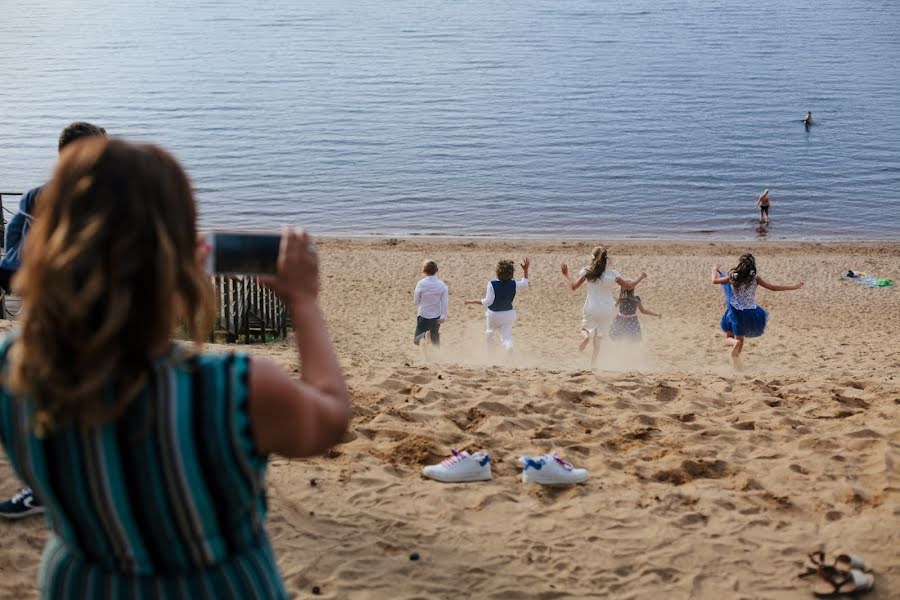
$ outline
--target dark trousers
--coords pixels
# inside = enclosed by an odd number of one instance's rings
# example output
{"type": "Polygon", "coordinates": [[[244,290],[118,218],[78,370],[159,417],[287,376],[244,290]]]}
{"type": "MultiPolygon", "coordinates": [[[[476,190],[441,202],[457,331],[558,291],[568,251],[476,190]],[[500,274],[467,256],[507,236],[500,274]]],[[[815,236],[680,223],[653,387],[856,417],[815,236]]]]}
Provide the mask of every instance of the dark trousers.
{"type": "Polygon", "coordinates": [[[4,268],[0,268],[0,288],[3,292],[7,293],[11,293],[10,281],[15,272],[4,268]]]}
{"type": "Polygon", "coordinates": [[[439,345],[440,341],[439,330],[440,327],[439,318],[425,318],[421,316],[418,316],[416,329],[414,337],[414,344],[418,345],[426,332],[431,332],[431,342],[435,345],[439,345]]]}

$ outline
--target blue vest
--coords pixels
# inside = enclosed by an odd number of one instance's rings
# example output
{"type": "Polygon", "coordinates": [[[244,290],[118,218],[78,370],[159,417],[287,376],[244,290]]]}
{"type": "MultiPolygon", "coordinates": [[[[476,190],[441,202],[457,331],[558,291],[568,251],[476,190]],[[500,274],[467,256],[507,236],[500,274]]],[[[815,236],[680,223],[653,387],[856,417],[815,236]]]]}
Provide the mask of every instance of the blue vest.
{"type": "Polygon", "coordinates": [[[495,299],[488,309],[495,312],[509,311],[514,309],[512,303],[516,293],[516,282],[513,280],[499,281],[501,280],[492,280],[491,283],[495,295],[495,299]]]}

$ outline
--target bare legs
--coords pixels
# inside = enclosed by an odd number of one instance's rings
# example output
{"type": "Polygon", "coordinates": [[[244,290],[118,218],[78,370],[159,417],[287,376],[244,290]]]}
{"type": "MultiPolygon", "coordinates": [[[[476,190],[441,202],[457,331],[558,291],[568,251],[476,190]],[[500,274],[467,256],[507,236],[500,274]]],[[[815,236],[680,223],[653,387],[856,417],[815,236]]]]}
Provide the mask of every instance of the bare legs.
{"type": "Polygon", "coordinates": [[[734,336],[730,333],[726,333],[726,345],[731,347],[730,358],[732,365],[738,371],[742,370],[742,364],[740,356],[744,345],[744,336],[734,336]]]}
{"type": "Polygon", "coordinates": [[[584,329],[580,331],[582,338],[582,340],[579,345],[579,351],[583,351],[589,343],[591,338],[591,333],[584,329]]]}
{"type": "Polygon", "coordinates": [[[600,351],[600,345],[601,339],[595,333],[593,336],[593,342],[591,364],[591,369],[596,368],[600,351]]]}
{"type": "Polygon", "coordinates": [[[422,351],[423,357],[426,362],[429,361],[429,349],[431,345],[431,331],[426,331],[423,336],[421,342],[420,346],[422,351]]]}
{"type": "Polygon", "coordinates": [[[590,333],[587,329],[583,329],[580,331],[582,339],[579,345],[579,351],[583,351],[588,345],[592,343],[591,369],[596,368],[600,351],[601,337],[597,336],[596,331],[590,333]]]}

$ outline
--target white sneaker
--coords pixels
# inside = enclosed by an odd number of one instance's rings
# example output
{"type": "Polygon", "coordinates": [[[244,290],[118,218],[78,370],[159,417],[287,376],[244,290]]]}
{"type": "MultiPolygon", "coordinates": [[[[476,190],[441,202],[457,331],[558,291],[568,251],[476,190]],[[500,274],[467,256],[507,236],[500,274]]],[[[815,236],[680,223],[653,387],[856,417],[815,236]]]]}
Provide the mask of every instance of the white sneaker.
{"type": "Polygon", "coordinates": [[[435,480],[448,483],[482,481],[492,479],[489,455],[481,451],[470,454],[465,451],[459,452],[453,448],[452,456],[438,464],[424,467],[422,472],[425,476],[435,480]]]}
{"type": "Polygon", "coordinates": [[[587,480],[588,474],[586,469],[575,469],[572,464],[553,453],[537,457],[522,456],[519,460],[523,467],[523,482],[532,482],[547,485],[574,484],[581,483],[587,480]]]}

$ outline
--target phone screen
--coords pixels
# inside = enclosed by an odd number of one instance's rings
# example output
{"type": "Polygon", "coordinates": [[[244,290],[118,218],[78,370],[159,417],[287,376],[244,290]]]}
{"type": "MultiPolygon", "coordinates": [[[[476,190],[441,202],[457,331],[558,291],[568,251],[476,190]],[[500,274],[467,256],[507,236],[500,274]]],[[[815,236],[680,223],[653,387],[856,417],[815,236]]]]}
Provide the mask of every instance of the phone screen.
{"type": "Polygon", "coordinates": [[[216,273],[258,275],[270,275],[276,273],[281,238],[281,234],[249,233],[234,233],[216,232],[211,235],[211,244],[213,248],[213,268],[216,273]]]}

